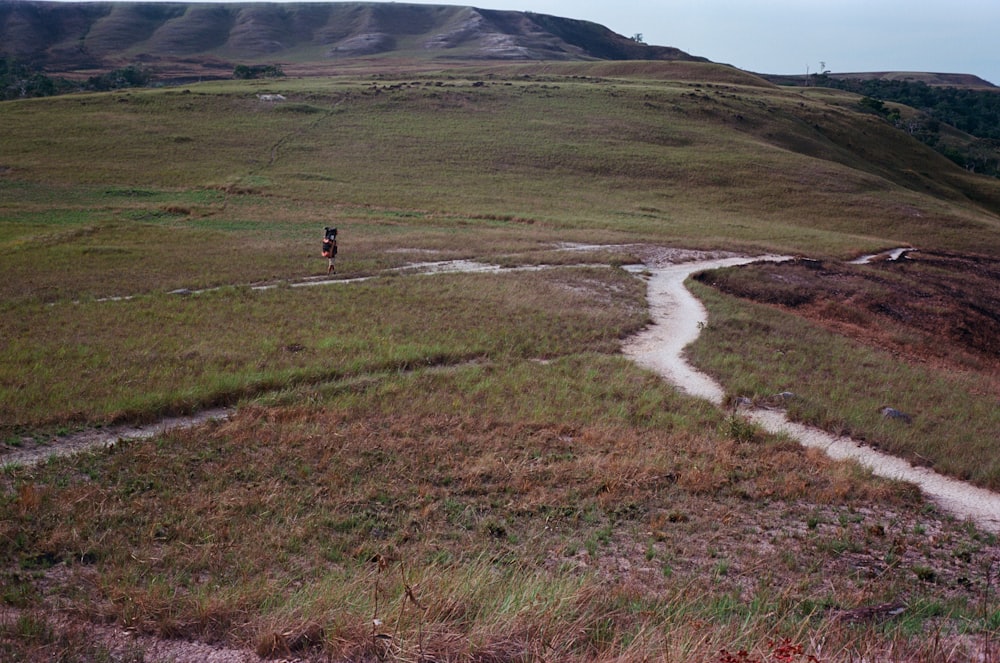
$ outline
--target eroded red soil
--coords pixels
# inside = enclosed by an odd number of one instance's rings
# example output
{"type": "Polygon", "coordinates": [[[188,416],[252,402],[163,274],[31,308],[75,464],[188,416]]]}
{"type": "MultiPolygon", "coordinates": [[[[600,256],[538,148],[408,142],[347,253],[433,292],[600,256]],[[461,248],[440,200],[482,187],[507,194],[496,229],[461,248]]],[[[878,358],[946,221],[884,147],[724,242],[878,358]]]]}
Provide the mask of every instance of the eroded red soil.
{"type": "Polygon", "coordinates": [[[889,352],[907,360],[929,363],[945,368],[973,371],[989,377],[1000,394],[1000,259],[982,255],[967,255],[937,251],[910,251],[898,260],[882,259],[863,265],[801,259],[782,263],[758,263],[710,277],[711,283],[726,293],[783,307],[838,333],[889,352]]]}

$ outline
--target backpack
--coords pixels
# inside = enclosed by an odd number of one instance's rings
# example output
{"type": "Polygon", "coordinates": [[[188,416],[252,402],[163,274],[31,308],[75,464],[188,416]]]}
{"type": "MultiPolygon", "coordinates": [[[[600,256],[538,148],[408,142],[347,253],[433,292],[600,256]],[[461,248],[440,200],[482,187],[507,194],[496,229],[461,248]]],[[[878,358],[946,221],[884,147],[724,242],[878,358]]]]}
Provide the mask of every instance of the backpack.
{"type": "Polygon", "coordinates": [[[337,253],[337,240],[336,242],[337,229],[326,227],[322,248],[322,256],[329,258],[335,257],[337,253]]]}

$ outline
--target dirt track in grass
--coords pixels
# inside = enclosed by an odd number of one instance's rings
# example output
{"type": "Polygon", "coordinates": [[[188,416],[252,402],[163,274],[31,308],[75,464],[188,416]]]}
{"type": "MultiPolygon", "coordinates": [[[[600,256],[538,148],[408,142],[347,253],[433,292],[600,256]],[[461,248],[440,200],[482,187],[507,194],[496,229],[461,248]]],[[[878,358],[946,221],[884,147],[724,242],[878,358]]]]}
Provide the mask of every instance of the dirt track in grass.
{"type": "MultiPolygon", "coordinates": [[[[624,353],[641,365],[654,371],[683,391],[722,406],[725,390],[710,377],[694,369],[683,357],[683,349],[696,339],[707,318],[705,309],[683,284],[694,273],[723,267],[753,263],[761,270],[795,268],[798,262],[779,256],[743,256],[727,253],[711,253],[635,245],[626,248],[642,258],[643,263],[628,268],[647,280],[650,311],[654,323],[623,346],[624,353]]],[[[818,429],[791,422],[779,411],[759,409],[745,412],[747,416],[770,432],[789,436],[806,446],[821,448],[833,458],[855,460],[879,476],[913,482],[932,500],[954,516],[971,519],[985,530],[1000,532],[1000,495],[910,464],[844,437],[839,437],[818,429]]],[[[0,455],[0,464],[33,464],[53,455],[66,455],[97,446],[106,446],[120,439],[142,439],[154,436],[172,428],[183,428],[230,416],[227,409],[215,409],[187,417],[173,417],[148,426],[126,426],[84,431],[0,455]]],[[[448,261],[417,264],[401,271],[411,274],[501,271],[501,267],[470,261],[448,261]]],[[[351,280],[309,280],[301,285],[350,284],[351,280]]],[[[569,246],[564,248],[581,251],[624,247],[569,246]]],[[[807,265],[804,269],[816,272],[815,265],[807,265]]]]}
{"type": "MultiPolygon", "coordinates": [[[[697,272],[742,264],[755,263],[765,266],[783,261],[776,256],[748,257],[718,257],[700,256],[692,262],[672,262],[677,256],[654,254],[645,258],[644,271],[648,279],[650,310],[655,323],[626,343],[623,352],[639,364],[654,371],[687,393],[723,405],[724,389],[711,378],[690,366],[682,355],[683,348],[695,339],[708,318],[705,309],[683,284],[687,277],[697,272]]],[[[1000,532],[1000,495],[910,464],[844,437],[836,436],[821,430],[789,421],[782,411],[755,409],[744,412],[750,419],[770,432],[789,436],[805,446],[821,448],[832,458],[855,460],[878,476],[910,482],[917,485],[926,496],[956,518],[973,520],[979,527],[992,532],[1000,532]]]]}

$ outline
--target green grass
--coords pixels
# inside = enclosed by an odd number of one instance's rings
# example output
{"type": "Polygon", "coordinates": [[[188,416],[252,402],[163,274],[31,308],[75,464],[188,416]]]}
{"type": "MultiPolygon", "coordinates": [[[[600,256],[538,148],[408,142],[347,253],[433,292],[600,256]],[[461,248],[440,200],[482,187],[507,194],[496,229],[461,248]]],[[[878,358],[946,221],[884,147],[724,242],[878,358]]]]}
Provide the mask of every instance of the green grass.
{"type": "MultiPolygon", "coordinates": [[[[616,267],[635,259],[632,246],[582,255],[556,250],[559,242],[783,252],[837,259],[898,244],[997,253],[997,183],[962,172],[908,138],[853,112],[844,94],[776,89],[728,67],[634,63],[494,65],[397,73],[378,63],[333,77],[205,84],[0,104],[5,133],[0,178],[0,422],[7,440],[117,421],[142,421],[222,403],[239,406],[231,420],[0,474],[1,601],[25,616],[0,628],[0,653],[28,660],[74,649],[105,655],[86,630],[64,634],[52,606],[161,637],[223,642],[269,655],[515,660],[720,660],[722,650],[775,659],[780,643],[824,657],[931,656],[931,627],[969,649],[996,633],[995,579],[982,565],[997,554],[996,539],[928,511],[916,492],[730,420],[710,404],[684,396],[618,356],[622,339],[647,322],[643,283],[616,267]],[[509,267],[547,265],[541,271],[425,276],[394,272],[410,262],[473,258],[509,267]],[[325,272],[318,241],[326,224],[341,229],[338,277],[374,277],[365,281],[295,289],[290,284],[325,272]],[[899,599],[917,607],[903,619],[844,627],[836,612],[899,599]],[[261,105],[254,95],[264,89],[289,95],[287,105],[261,105]],[[188,296],[166,294],[179,288],[213,290],[188,296]]],[[[901,364],[780,314],[699,290],[714,313],[695,356],[736,394],[799,393],[793,415],[934,460],[935,466],[993,486],[997,454],[984,442],[998,421],[975,382],[901,364]],[[923,415],[904,435],[875,411],[891,395],[894,405],[923,415]],[[974,472],[949,464],[962,455],[976,460],[974,472]]]]}
{"type": "Polygon", "coordinates": [[[546,272],[491,275],[388,278],[362,283],[253,291],[247,288],[230,288],[188,296],[157,294],[124,301],[86,301],[11,307],[18,314],[3,317],[4,337],[0,419],[9,427],[46,425],[62,421],[107,422],[227,402],[292,383],[427,365],[448,365],[473,360],[500,362],[528,358],[542,359],[589,351],[616,352],[619,338],[643,324],[640,283],[618,269],[564,268],[546,272]],[[608,298],[613,291],[630,295],[608,298]]]}
{"type": "MultiPolygon", "coordinates": [[[[866,583],[865,600],[934,601],[938,585],[912,582],[915,568],[935,569],[947,583],[962,571],[949,566],[951,551],[961,546],[976,561],[993,549],[966,528],[935,523],[934,537],[913,527],[915,496],[778,441],[737,442],[718,435],[724,416],[703,402],[684,397],[618,358],[581,356],[545,365],[529,361],[413,372],[288,392],[285,403],[243,407],[230,422],[8,473],[2,533],[13,543],[2,559],[35,573],[59,564],[68,581],[58,593],[71,592],[75,578],[92,578],[76,600],[85,612],[153,634],[227,640],[267,651],[277,635],[321,627],[326,651],[353,659],[370,651],[373,616],[398,647],[469,657],[499,649],[550,648],[566,661],[639,654],[670,645],[703,657],[722,648],[751,649],[783,636],[808,645],[805,634],[829,628],[832,622],[802,605],[820,595],[836,609],[857,605],[856,565],[880,572],[866,583]],[[897,514],[892,522],[853,507],[877,501],[897,514]],[[908,563],[883,569],[879,560],[905,545],[908,563]],[[799,525],[815,514],[818,503],[827,523],[804,535],[799,525]],[[624,565],[635,566],[635,581],[606,584],[624,565]],[[787,568],[784,553],[794,548],[797,567],[787,568]],[[649,557],[670,562],[669,576],[649,557]]],[[[959,624],[978,609],[973,598],[957,599],[942,617],[959,624]]],[[[892,627],[888,639],[904,637],[892,627]]]]}
{"type": "Polygon", "coordinates": [[[5,164],[16,179],[61,183],[112,184],[120,189],[218,189],[233,194],[310,200],[329,205],[376,206],[440,213],[509,215],[565,228],[610,229],[651,237],[716,246],[722,243],[844,255],[884,241],[965,248],[996,240],[996,219],[960,199],[987,186],[891,129],[801,92],[714,82],[706,86],[685,81],[568,78],[495,80],[474,88],[469,79],[405,80],[400,89],[373,92],[370,80],[336,79],[289,82],[290,101],[325,110],[311,113],[289,112],[289,106],[259,104],[253,83],[216,83],[179,90],[149,90],[5,104],[1,112],[12,137],[5,164]],[[906,178],[895,165],[900,158],[912,162],[914,172],[942,171],[942,176],[906,178]],[[853,147],[851,136],[861,131],[873,134],[877,151],[853,147]],[[56,142],[44,127],[69,123],[75,131],[56,142]],[[114,146],[115,158],[88,162],[114,146]],[[927,191],[947,198],[947,204],[927,195],[927,191]]]}

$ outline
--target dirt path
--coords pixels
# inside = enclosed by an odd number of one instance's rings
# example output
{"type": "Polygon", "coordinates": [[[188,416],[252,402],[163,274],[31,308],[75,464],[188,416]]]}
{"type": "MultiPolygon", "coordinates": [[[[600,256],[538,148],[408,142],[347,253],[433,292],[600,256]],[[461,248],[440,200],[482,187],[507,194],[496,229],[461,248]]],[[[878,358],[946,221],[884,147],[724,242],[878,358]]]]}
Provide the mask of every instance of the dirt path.
{"type": "MultiPolygon", "coordinates": [[[[788,259],[780,256],[751,257],[629,245],[629,249],[643,256],[644,264],[628,268],[647,279],[650,309],[654,324],[627,342],[622,350],[637,363],[657,373],[686,392],[722,406],[725,390],[709,376],[699,372],[683,360],[683,348],[696,339],[707,318],[706,310],[684,285],[685,279],[694,272],[765,260],[778,261],[788,259]]],[[[970,518],[987,531],[1000,532],[1000,495],[941,475],[864,446],[848,438],[836,437],[826,432],[789,421],[781,411],[753,410],[744,414],[770,432],[790,436],[806,446],[822,448],[833,458],[854,460],[871,469],[876,475],[915,483],[933,501],[958,518],[970,518]]],[[[34,464],[50,456],[70,454],[92,447],[112,444],[121,439],[140,439],[154,436],[172,428],[194,426],[209,420],[229,417],[229,410],[217,409],[191,416],[167,419],[148,426],[122,427],[87,431],[54,440],[48,444],[0,455],[0,464],[34,464]]],[[[435,274],[535,270],[543,267],[508,268],[477,262],[457,260],[411,264],[393,271],[408,274],[435,274]]],[[[295,287],[356,283],[368,278],[330,280],[318,277],[291,284],[295,287]]],[[[566,245],[564,249],[583,251],[621,247],[566,245]]],[[[898,259],[908,248],[883,253],[888,259],[898,259]]],[[[256,286],[256,290],[275,286],[256,286]]],[[[858,260],[871,259],[875,256],[865,256],[858,260]]],[[[177,294],[197,294],[187,291],[177,294]]]]}
{"type": "MultiPolygon", "coordinates": [[[[694,272],[764,260],[782,260],[774,255],[756,258],[738,257],[702,260],[678,264],[647,264],[643,271],[648,274],[648,298],[654,324],[630,340],[623,348],[625,354],[641,365],[656,372],[685,392],[722,405],[725,394],[723,388],[710,377],[699,372],[687,363],[682,354],[683,348],[695,339],[708,318],[705,309],[684,285],[684,280],[694,272]]],[[[928,498],[956,517],[971,519],[984,530],[1000,534],[1000,495],[936,473],[926,468],[915,467],[900,459],[877,451],[848,438],[834,436],[824,431],[789,421],[782,411],[756,409],[744,413],[753,421],[772,433],[788,435],[805,446],[821,448],[834,459],[854,459],[878,476],[915,483],[928,498]]]]}
{"type": "MultiPolygon", "coordinates": [[[[54,456],[65,456],[98,447],[106,447],[124,439],[144,439],[156,436],[172,429],[193,427],[212,419],[224,419],[230,416],[232,409],[217,408],[186,416],[167,418],[149,425],[119,426],[97,429],[89,429],[63,436],[55,436],[43,441],[29,442],[24,448],[6,452],[0,448],[0,467],[7,465],[34,465],[54,456]]],[[[499,265],[460,259],[414,263],[386,270],[386,273],[408,275],[434,275],[464,273],[509,273],[547,269],[553,267],[544,265],[531,265],[519,267],[507,267],[499,265]]],[[[369,281],[379,275],[348,278],[332,277],[322,274],[284,283],[289,287],[344,286],[369,281]]],[[[198,290],[180,289],[167,293],[180,296],[196,295],[221,289],[221,287],[198,290]]],[[[277,284],[249,285],[252,291],[264,291],[278,288],[277,284]]],[[[135,299],[135,294],[100,299],[96,301],[124,301],[135,299]]],[[[580,250],[604,248],[595,246],[580,250]]]]}
{"type": "Polygon", "coordinates": [[[190,428],[214,419],[218,420],[229,418],[231,410],[223,408],[215,408],[187,416],[169,417],[148,425],[118,426],[96,429],[88,429],[68,435],[55,437],[43,443],[36,443],[26,448],[0,454],[0,466],[9,465],[19,465],[28,466],[37,464],[51,457],[69,455],[97,447],[108,447],[123,439],[148,439],[174,429],[190,428]]]}
{"type": "Polygon", "coordinates": [[[859,265],[871,264],[877,260],[884,260],[892,262],[897,261],[905,257],[907,253],[918,250],[911,247],[902,247],[878,253],[863,255],[851,261],[850,264],[859,265]]]}
{"type": "Polygon", "coordinates": [[[821,448],[832,458],[840,460],[854,460],[869,468],[878,476],[906,481],[916,484],[927,496],[944,510],[960,518],[969,518],[985,530],[1000,534],[1000,494],[989,491],[939,474],[927,468],[913,466],[906,461],[862,445],[850,438],[836,436],[821,430],[789,421],[782,411],[756,409],[747,413],[749,418],[771,432],[785,434],[800,441],[804,446],[821,448]]]}
{"type": "Polygon", "coordinates": [[[693,262],[661,265],[648,270],[648,298],[651,315],[655,323],[629,341],[622,350],[639,364],[656,372],[687,393],[709,400],[721,406],[725,395],[723,388],[710,377],[699,372],[682,359],[683,348],[696,340],[707,317],[705,309],[683,284],[686,278],[693,272],[750,263],[759,260],[784,260],[776,255],[761,258],[733,257],[697,260],[693,262]]]}

